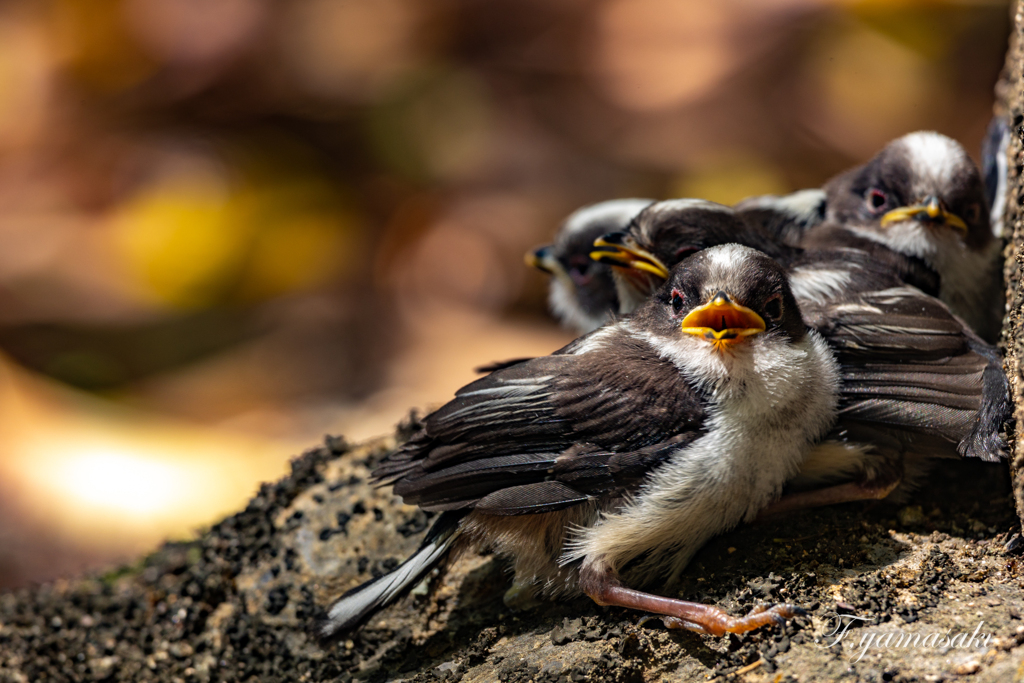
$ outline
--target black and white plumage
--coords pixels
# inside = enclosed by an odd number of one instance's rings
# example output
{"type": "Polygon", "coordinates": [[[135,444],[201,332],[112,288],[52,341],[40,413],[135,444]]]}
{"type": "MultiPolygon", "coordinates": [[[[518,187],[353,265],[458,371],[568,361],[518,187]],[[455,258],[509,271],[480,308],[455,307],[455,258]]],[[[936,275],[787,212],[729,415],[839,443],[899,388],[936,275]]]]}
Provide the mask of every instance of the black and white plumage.
{"type": "Polygon", "coordinates": [[[735,242],[775,257],[785,250],[759,223],[746,224],[741,221],[733,210],[726,206],[700,199],[676,199],[653,203],[638,214],[624,230],[607,234],[594,241],[589,256],[611,266],[620,314],[630,314],[645,302],[664,281],[669,268],[689,255],[710,247],[735,242]],[[650,248],[657,248],[659,256],[651,254],[650,248]]]}
{"type": "MultiPolygon", "coordinates": [[[[398,569],[413,578],[442,557],[435,550],[487,544],[514,560],[517,586],[536,586],[549,595],[586,593],[599,602],[666,614],[666,623],[709,633],[742,632],[795,614],[794,607],[780,606],[738,620],[713,607],[653,596],[623,586],[676,580],[694,553],[712,536],[753,517],[778,495],[784,483],[798,471],[811,445],[833,425],[838,369],[823,340],[805,327],[783,270],[765,255],[739,245],[726,245],[696,253],[635,315],[588,334],[550,356],[524,361],[497,371],[461,389],[454,400],[426,418],[423,430],[379,465],[373,476],[393,486],[406,502],[442,512],[442,524],[458,520],[451,537],[434,531],[422,550],[398,569]]],[[[379,608],[399,593],[377,587],[384,578],[352,591],[333,606],[319,633],[327,638],[349,630],[365,620],[370,603],[379,608]]]]}
{"type": "Polygon", "coordinates": [[[526,264],[546,272],[551,276],[549,287],[549,307],[557,319],[566,327],[580,334],[585,334],[608,322],[618,306],[614,284],[609,266],[591,260],[589,254],[594,240],[604,234],[623,229],[644,208],[654,201],[649,199],[620,199],[599,203],[579,209],[568,217],[559,229],[553,244],[536,249],[526,254],[526,264]]]}
{"type": "Polygon", "coordinates": [[[362,625],[383,607],[402,597],[418,583],[446,557],[455,539],[461,514],[446,514],[440,516],[431,527],[417,551],[394,570],[359,586],[343,595],[332,607],[323,621],[317,625],[316,634],[321,638],[328,639],[345,631],[351,631],[362,625]]]}
{"type": "Polygon", "coordinates": [[[989,216],[993,234],[997,238],[1005,237],[1004,217],[1008,179],[1008,159],[1007,155],[1010,139],[1010,124],[1005,116],[995,115],[990,122],[981,148],[981,170],[984,183],[986,200],[990,210],[989,216]]]}
{"type": "Polygon", "coordinates": [[[603,246],[593,255],[615,265],[615,272],[625,283],[655,286],[682,255],[727,239],[765,250],[788,270],[791,286],[807,323],[827,340],[840,363],[842,376],[839,424],[831,439],[866,445],[835,456],[834,444],[822,445],[832,462],[812,459],[803,478],[808,485],[858,472],[871,478],[878,466],[912,468],[918,458],[964,456],[996,461],[1005,455],[1005,444],[1000,432],[1010,412],[1009,389],[998,352],[985,342],[941,302],[920,289],[938,290],[933,271],[924,264],[887,250],[872,254],[853,248],[806,250],[779,244],[756,225],[742,221],[729,207],[695,200],[658,202],[641,213],[625,233],[607,236],[596,243],[603,246]]]}
{"type": "Polygon", "coordinates": [[[993,236],[982,179],[975,165],[958,142],[935,132],[915,132],[891,142],[873,159],[832,179],[825,186],[827,197],[825,222],[807,232],[800,245],[807,248],[849,247],[890,259],[893,252],[909,260],[919,260],[938,275],[938,296],[988,342],[996,339],[1003,313],[999,241],[993,236]]]}
{"type": "MultiPolygon", "coordinates": [[[[620,296],[637,297],[636,288],[621,289],[622,283],[614,281],[609,266],[590,259],[594,240],[606,234],[624,230],[641,211],[656,201],[649,199],[618,199],[583,207],[569,216],[559,229],[554,243],[531,251],[525,257],[527,264],[550,274],[549,307],[557,319],[566,327],[580,333],[587,333],[609,321],[617,309],[620,296]]],[[[811,189],[780,196],[766,195],[747,198],[733,208],[740,217],[764,230],[773,240],[796,245],[806,232],[823,221],[825,216],[825,192],[819,189],[811,189]]],[[[646,294],[628,307],[633,308],[647,298],[646,294]]],[[[713,244],[723,244],[729,240],[718,240],[713,244]]]]}
{"type": "Polygon", "coordinates": [[[927,294],[938,294],[939,276],[922,261],[883,248],[870,253],[847,246],[813,248],[805,249],[781,242],[757,221],[751,221],[744,215],[727,206],[704,200],[692,199],[677,199],[654,203],[639,214],[624,231],[603,236],[596,241],[591,257],[611,265],[619,294],[619,314],[629,314],[663,282],[670,268],[687,255],[712,246],[733,242],[754,248],[772,257],[789,272],[794,293],[803,306],[808,303],[840,303],[867,291],[903,284],[914,286],[927,294]]]}
{"type": "Polygon", "coordinates": [[[749,197],[734,205],[733,209],[743,220],[755,224],[766,231],[777,241],[790,245],[797,246],[809,230],[825,221],[827,201],[824,189],[814,188],[797,191],[786,195],[765,195],[749,197]]]}

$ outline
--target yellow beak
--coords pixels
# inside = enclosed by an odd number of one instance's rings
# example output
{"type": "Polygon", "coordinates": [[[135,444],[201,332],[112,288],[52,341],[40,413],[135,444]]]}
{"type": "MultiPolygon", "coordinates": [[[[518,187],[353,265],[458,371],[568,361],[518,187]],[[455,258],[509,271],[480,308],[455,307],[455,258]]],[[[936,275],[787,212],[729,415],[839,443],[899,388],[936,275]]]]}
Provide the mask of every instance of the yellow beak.
{"type": "Polygon", "coordinates": [[[959,216],[947,210],[941,201],[936,197],[930,197],[920,204],[894,209],[884,214],[881,220],[881,227],[887,227],[895,223],[927,216],[927,219],[936,223],[947,225],[956,229],[965,234],[968,232],[968,226],[959,216]]]}
{"type": "Polygon", "coordinates": [[[655,256],[641,247],[630,237],[622,233],[611,233],[595,240],[594,246],[600,248],[590,252],[591,259],[617,267],[647,272],[652,274],[664,280],[669,277],[669,269],[655,256]]]}
{"type": "Polygon", "coordinates": [[[748,337],[763,332],[766,328],[763,318],[751,309],[734,302],[726,292],[720,290],[711,301],[691,311],[682,321],[681,328],[683,332],[701,337],[712,342],[718,350],[723,351],[730,345],[736,344],[748,337]]]}

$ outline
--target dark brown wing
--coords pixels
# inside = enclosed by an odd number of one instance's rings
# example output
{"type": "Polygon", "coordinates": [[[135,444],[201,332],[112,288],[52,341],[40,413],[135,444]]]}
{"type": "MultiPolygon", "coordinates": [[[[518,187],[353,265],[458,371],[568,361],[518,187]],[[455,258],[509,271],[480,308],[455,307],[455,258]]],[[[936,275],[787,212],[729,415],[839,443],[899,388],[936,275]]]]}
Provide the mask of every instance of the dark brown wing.
{"type": "Polygon", "coordinates": [[[940,437],[951,446],[948,455],[957,454],[993,461],[1005,455],[1005,444],[999,432],[1009,415],[1008,385],[996,350],[986,344],[938,300],[906,285],[862,294],[851,301],[833,305],[807,307],[808,322],[823,335],[836,352],[843,378],[839,416],[840,423],[852,421],[918,432],[940,437]]]}
{"type": "Polygon", "coordinates": [[[622,334],[606,346],[577,356],[572,345],[559,354],[530,360],[497,371],[461,389],[454,400],[426,418],[424,430],[399,451],[381,463],[373,475],[380,481],[394,481],[395,490],[406,502],[436,511],[473,507],[495,514],[516,514],[557,510],[614,490],[632,487],[671,453],[698,435],[706,418],[700,395],[679,373],[675,366],[659,358],[647,344],[622,334]]]}
{"type": "Polygon", "coordinates": [[[927,265],[922,259],[897,252],[880,243],[856,234],[842,226],[833,223],[826,222],[813,227],[805,233],[800,243],[809,259],[817,259],[826,254],[840,255],[846,254],[840,258],[857,261],[866,268],[873,271],[875,275],[883,273],[896,278],[901,282],[917,288],[929,295],[938,296],[940,285],[940,275],[927,265]]]}

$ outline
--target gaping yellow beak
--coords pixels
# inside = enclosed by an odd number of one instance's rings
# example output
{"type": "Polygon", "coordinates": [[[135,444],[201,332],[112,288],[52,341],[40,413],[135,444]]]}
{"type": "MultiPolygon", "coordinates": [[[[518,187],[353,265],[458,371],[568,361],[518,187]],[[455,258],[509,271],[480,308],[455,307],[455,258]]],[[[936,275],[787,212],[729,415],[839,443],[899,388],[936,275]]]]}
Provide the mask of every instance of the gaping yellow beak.
{"type": "Polygon", "coordinates": [[[718,350],[722,351],[748,337],[763,332],[766,328],[763,318],[751,309],[733,302],[727,292],[719,291],[710,302],[693,310],[682,320],[681,327],[683,332],[699,336],[712,342],[718,350]]]}
{"type": "Polygon", "coordinates": [[[916,205],[894,209],[884,214],[880,222],[883,228],[898,222],[914,219],[924,219],[939,224],[949,225],[965,234],[968,232],[968,226],[959,216],[947,210],[939,198],[933,196],[916,205]]]}
{"type": "Polygon", "coordinates": [[[615,232],[596,239],[593,246],[599,248],[589,253],[591,259],[620,268],[629,269],[650,273],[664,280],[668,278],[669,270],[658,258],[638,245],[631,237],[621,232],[615,232]]]}

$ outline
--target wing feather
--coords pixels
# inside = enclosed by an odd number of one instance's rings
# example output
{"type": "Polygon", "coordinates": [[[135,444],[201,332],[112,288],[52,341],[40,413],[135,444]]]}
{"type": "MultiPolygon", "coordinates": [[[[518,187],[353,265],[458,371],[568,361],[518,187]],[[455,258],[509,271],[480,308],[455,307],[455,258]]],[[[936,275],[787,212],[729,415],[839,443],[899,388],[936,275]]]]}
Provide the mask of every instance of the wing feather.
{"type": "Polygon", "coordinates": [[[809,306],[809,319],[835,351],[841,366],[842,382],[839,420],[880,425],[934,436],[949,444],[950,453],[997,461],[1005,452],[1005,444],[999,432],[1009,415],[1008,386],[997,351],[975,335],[966,324],[950,312],[944,303],[908,285],[863,293],[832,305],[809,306]]]}
{"type": "Polygon", "coordinates": [[[432,510],[476,509],[493,514],[523,514],[560,509],[610,491],[634,487],[672,452],[699,435],[705,418],[701,395],[672,364],[663,360],[643,341],[622,333],[614,343],[576,354],[572,344],[559,354],[525,361],[495,371],[458,391],[453,400],[426,418],[423,431],[378,466],[373,475],[378,481],[395,483],[395,491],[407,502],[432,510]]]}

